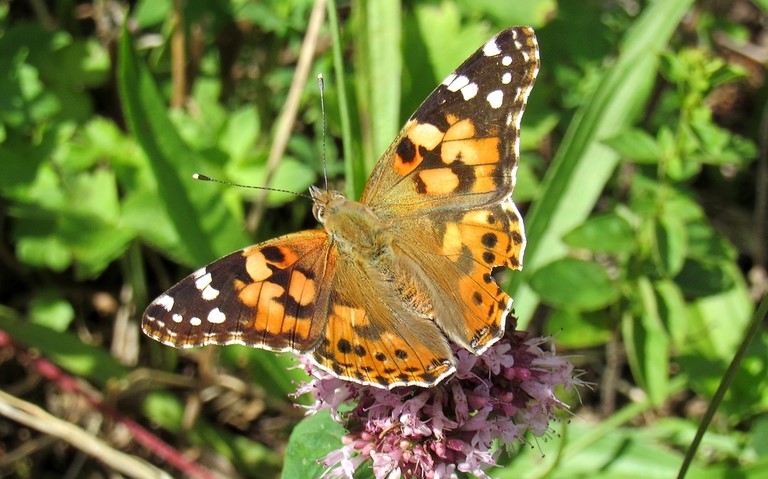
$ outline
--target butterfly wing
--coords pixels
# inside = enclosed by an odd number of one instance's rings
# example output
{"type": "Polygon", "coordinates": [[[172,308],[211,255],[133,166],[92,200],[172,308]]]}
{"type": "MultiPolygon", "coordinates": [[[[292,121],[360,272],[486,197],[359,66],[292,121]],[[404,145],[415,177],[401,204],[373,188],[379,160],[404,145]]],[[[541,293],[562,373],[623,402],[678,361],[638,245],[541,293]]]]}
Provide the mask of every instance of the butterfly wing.
{"type": "Polygon", "coordinates": [[[397,298],[391,285],[384,284],[380,276],[370,274],[361,261],[346,256],[339,258],[329,303],[327,328],[318,347],[313,353],[314,360],[324,369],[339,377],[351,379],[359,383],[388,388],[405,385],[433,386],[454,371],[453,356],[449,345],[437,325],[430,319],[417,315],[413,310],[407,310],[397,298]]]}
{"type": "Polygon", "coordinates": [[[525,243],[523,224],[519,213],[511,199],[519,156],[519,134],[521,118],[539,67],[538,47],[533,30],[527,27],[515,27],[502,32],[490,40],[447,77],[413,115],[374,170],[361,199],[394,231],[396,254],[409,259],[414,276],[425,278],[426,293],[434,304],[435,321],[453,341],[476,353],[481,352],[502,335],[512,300],[494,282],[490,274],[497,265],[520,269],[525,243]]]}
{"type": "Polygon", "coordinates": [[[401,228],[397,234],[399,240],[394,247],[397,254],[408,259],[417,276],[431,278],[424,286],[434,305],[436,323],[454,342],[479,355],[502,336],[506,327],[506,320],[512,306],[512,300],[496,283],[492,276],[493,269],[499,266],[520,269],[525,243],[522,222],[513,204],[509,202],[466,211],[450,211],[434,212],[412,222],[414,228],[401,228]],[[417,241],[429,248],[411,248],[407,246],[417,241]]]}
{"type": "Polygon", "coordinates": [[[520,123],[526,102],[539,68],[538,46],[533,30],[528,27],[515,27],[499,33],[472,55],[440,84],[415,112],[374,169],[362,195],[362,200],[381,216],[409,214],[419,216],[425,211],[440,209],[497,204],[510,196],[514,187],[519,156],[520,123]]]}
{"type": "Polygon", "coordinates": [[[400,308],[387,306],[387,287],[375,282],[359,263],[348,257],[341,257],[324,230],[312,230],[288,235],[246,248],[222,258],[188,276],[150,304],[144,314],[142,328],[147,335],[165,344],[177,347],[191,347],[212,344],[241,344],[270,350],[309,353],[319,366],[337,376],[364,384],[387,387],[409,384],[433,385],[453,371],[452,355],[446,340],[433,322],[400,308]]]}
{"type": "Polygon", "coordinates": [[[336,256],[325,230],[312,230],[287,235],[252,246],[226,256],[195,272],[181,281],[150,304],[144,313],[142,327],[147,335],[165,344],[177,347],[191,347],[212,344],[240,344],[278,351],[289,350],[299,352],[309,351],[317,345],[325,326],[325,318],[330,290],[322,285],[332,281],[336,256]]]}

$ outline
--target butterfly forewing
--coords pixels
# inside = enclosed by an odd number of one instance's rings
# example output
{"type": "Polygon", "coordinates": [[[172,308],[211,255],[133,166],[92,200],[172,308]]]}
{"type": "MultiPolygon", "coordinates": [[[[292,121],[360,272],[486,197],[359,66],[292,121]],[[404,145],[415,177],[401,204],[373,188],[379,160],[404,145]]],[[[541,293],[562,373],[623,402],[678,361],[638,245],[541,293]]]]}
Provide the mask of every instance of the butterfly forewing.
{"type": "Polygon", "coordinates": [[[519,135],[520,121],[539,68],[538,46],[533,30],[528,27],[516,27],[503,31],[491,39],[444,80],[414,113],[374,170],[363,193],[362,200],[384,216],[392,209],[407,206],[412,214],[421,215],[423,210],[490,204],[501,201],[512,193],[519,154],[519,135]]]}
{"type": "Polygon", "coordinates": [[[375,169],[362,198],[381,218],[392,218],[390,228],[396,231],[396,247],[410,259],[417,274],[429,277],[429,294],[435,305],[435,321],[451,340],[476,353],[482,352],[502,335],[511,306],[511,298],[497,286],[491,275],[495,267],[521,268],[525,244],[524,228],[520,214],[511,199],[519,156],[519,137],[520,121],[539,68],[538,46],[532,28],[516,27],[502,32],[490,40],[447,77],[417,110],[375,169]],[[425,245],[419,248],[410,248],[414,244],[425,245]]]}
{"type": "Polygon", "coordinates": [[[315,347],[324,329],[329,290],[322,285],[332,282],[335,258],[325,230],[313,230],[288,235],[249,247],[224,257],[197,271],[181,281],[149,305],[144,315],[142,327],[146,334],[166,344],[179,347],[190,347],[211,344],[241,344],[275,350],[307,351],[315,347]]]}

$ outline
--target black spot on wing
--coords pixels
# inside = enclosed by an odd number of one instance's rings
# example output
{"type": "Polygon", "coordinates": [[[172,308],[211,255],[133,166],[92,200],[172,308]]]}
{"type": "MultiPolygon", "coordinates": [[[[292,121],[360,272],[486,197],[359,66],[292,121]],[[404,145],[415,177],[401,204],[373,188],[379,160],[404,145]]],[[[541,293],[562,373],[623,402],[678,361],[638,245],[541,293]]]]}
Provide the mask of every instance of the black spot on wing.
{"type": "Polygon", "coordinates": [[[260,252],[263,254],[267,261],[275,263],[281,263],[285,260],[285,256],[280,248],[275,246],[267,246],[262,248],[261,248],[260,252]]]}

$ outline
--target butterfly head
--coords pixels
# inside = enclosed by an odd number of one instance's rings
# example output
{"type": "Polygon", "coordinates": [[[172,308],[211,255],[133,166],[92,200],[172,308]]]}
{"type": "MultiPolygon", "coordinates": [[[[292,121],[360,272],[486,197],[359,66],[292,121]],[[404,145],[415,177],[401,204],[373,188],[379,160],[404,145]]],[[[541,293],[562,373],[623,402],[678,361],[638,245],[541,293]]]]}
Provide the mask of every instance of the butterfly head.
{"type": "Polygon", "coordinates": [[[312,185],[309,189],[313,202],[313,215],[319,223],[324,225],[328,216],[332,214],[347,201],[346,197],[341,193],[337,191],[320,188],[312,185]]]}

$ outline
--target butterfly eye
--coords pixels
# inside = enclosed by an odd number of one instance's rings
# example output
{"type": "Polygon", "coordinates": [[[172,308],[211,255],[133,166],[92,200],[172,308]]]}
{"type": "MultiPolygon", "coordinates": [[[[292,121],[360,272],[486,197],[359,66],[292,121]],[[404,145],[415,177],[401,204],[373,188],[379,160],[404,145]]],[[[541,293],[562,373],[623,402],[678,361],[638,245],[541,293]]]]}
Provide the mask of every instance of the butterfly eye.
{"type": "Polygon", "coordinates": [[[324,223],[325,219],[325,206],[315,204],[313,207],[313,214],[317,221],[321,223],[321,224],[324,223]]]}

